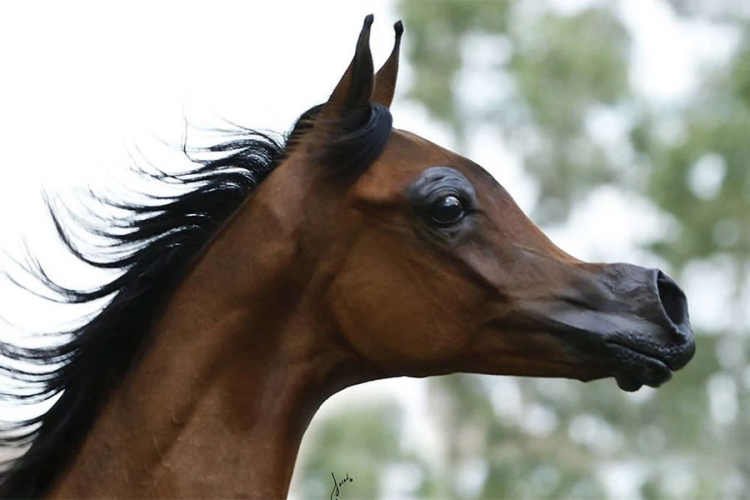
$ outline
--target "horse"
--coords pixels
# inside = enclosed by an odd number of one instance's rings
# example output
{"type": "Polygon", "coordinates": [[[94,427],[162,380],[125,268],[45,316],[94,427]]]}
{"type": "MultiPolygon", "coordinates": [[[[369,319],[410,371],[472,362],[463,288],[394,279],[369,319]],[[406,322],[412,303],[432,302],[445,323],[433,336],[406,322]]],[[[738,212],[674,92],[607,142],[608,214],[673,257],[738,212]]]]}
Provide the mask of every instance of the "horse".
{"type": "Polygon", "coordinates": [[[390,108],[397,82],[402,23],[396,23],[394,50],[376,73],[369,46],[372,15],[366,17],[351,62],[326,102],[303,113],[286,137],[251,130],[207,149],[210,159],[195,159],[195,168],[179,173],[150,173],[152,181],[182,187],[181,193],[152,197],[142,203],[109,202],[120,211],[91,230],[111,243],[97,256],[80,249],[57,214],[50,210],[59,235],[76,257],[95,267],[122,271],[102,287],[86,290],[69,289],[52,281],[39,266],[30,268],[60,301],[79,304],[107,298],[108,302],[86,324],[65,333],[53,346],[35,347],[1,344],[2,372],[19,382],[3,395],[15,401],[37,402],[57,398],[45,414],[1,427],[0,444],[27,451],[4,468],[0,489],[3,497],[96,498],[277,498],[286,496],[302,435],[324,400],[346,387],[388,377],[423,377],[460,372],[589,380],[613,377],[623,391],[660,386],[693,357],[695,346],[685,294],[665,272],[623,263],[606,264],[581,262],[554,245],[482,166],[407,131],[393,128],[390,108]]]}

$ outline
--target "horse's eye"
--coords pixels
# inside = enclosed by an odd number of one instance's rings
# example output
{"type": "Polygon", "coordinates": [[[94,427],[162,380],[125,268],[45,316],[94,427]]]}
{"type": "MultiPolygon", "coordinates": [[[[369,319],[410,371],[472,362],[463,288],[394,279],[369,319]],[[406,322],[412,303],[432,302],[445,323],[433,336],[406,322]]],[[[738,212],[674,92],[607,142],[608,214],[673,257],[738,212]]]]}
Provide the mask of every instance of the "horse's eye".
{"type": "Polygon", "coordinates": [[[476,225],[474,221],[474,214],[479,213],[476,192],[470,181],[459,171],[451,167],[437,166],[425,169],[408,187],[407,198],[421,222],[418,228],[428,229],[427,234],[442,243],[456,244],[462,241],[472,232],[476,225]]]}
{"type": "Polygon", "coordinates": [[[446,226],[454,224],[463,218],[466,212],[463,204],[459,198],[453,195],[448,195],[440,198],[431,205],[430,212],[431,219],[440,226],[446,226]]]}

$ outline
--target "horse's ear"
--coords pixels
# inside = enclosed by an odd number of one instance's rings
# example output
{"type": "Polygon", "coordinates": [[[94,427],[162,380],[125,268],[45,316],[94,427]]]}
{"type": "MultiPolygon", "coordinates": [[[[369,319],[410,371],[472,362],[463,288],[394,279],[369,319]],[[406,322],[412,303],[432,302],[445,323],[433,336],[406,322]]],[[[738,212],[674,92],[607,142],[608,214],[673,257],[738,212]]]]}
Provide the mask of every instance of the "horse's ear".
{"type": "Polygon", "coordinates": [[[377,73],[375,79],[375,89],[372,101],[389,108],[394,95],[398,72],[399,64],[399,57],[401,38],[404,30],[402,22],[398,21],[394,26],[395,34],[395,40],[393,49],[388,59],[377,73]]]}
{"type": "Polygon", "coordinates": [[[374,85],[372,57],[369,44],[370,30],[374,17],[371,13],[365,19],[357,44],[355,54],[349,66],[321,111],[320,116],[324,118],[337,118],[350,111],[360,111],[369,107],[374,85]]]}

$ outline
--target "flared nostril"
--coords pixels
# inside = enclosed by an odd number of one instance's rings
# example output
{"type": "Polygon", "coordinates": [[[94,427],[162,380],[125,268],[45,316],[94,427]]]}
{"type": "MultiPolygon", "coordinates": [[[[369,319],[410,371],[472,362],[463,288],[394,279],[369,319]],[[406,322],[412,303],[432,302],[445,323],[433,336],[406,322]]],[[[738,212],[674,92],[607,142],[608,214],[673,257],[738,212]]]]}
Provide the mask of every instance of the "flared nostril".
{"type": "Polygon", "coordinates": [[[687,306],[687,301],[684,293],[676,283],[667,275],[659,270],[657,280],[657,287],[660,301],[665,314],[674,325],[679,327],[689,321],[687,306]]]}
{"type": "Polygon", "coordinates": [[[666,362],[670,369],[677,370],[681,368],[691,360],[695,352],[695,338],[690,323],[686,296],[680,287],[669,276],[658,270],[656,283],[659,298],[664,314],[671,324],[669,331],[669,339],[672,347],[667,348],[668,358],[666,362]]]}

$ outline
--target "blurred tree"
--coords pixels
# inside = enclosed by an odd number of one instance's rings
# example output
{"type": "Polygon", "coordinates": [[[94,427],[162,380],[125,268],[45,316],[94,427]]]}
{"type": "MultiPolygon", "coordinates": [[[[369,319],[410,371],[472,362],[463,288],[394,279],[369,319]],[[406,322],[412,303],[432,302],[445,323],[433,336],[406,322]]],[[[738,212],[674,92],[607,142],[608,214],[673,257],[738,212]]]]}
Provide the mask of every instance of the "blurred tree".
{"type": "Polygon", "coordinates": [[[401,417],[401,409],[395,401],[383,401],[343,411],[326,421],[318,431],[305,440],[305,446],[315,451],[308,455],[300,484],[294,488],[304,492],[304,497],[325,499],[330,498],[333,487],[332,472],[339,481],[348,476],[353,480],[340,487],[340,498],[371,498],[382,497],[384,492],[382,477],[386,468],[397,460],[406,461],[413,458],[407,454],[399,454],[399,448],[401,417]]]}
{"type": "MultiPolygon", "coordinates": [[[[520,156],[539,188],[539,198],[533,216],[544,225],[563,223],[576,203],[604,183],[651,201],[671,225],[646,246],[650,252],[664,260],[674,274],[699,281],[708,272],[728,276],[724,324],[700,324],[696,359],[663,388],[626,395],[607,380],[586,384],[561,380],[496,379],[462,375],[431,380],[431,415],[446,441],[442,456],[418,463],[422,481],[416,496],[437,498],[604,498],[613,493],[651,498],[747,498],[750,494],[750,381],[747,301],[750,295],[750,10],[746,1],[652,0],[674,11],[685,22],[700,22],[739,33],[740,42],[729,61],[717,61],[704,72],[691,98],[669,106],[655,104],[632,82],[631,39],[619,1],[590,1],[574,12],[560,10],[554,0],[444,0],[435,2],[400,0],[397,5],[408,31],[406,56],[415,73],[408,94],[454,132],[459,150],[471,157],[469,140],[476,129],[490,127],[504,145],[520,156]],[[621,124],[620,150],[601,140],[601,116],[621,124]],[[521,394],[515,414],[504,408],[512,393],[521,394]],[[475,86],[478,80],[489,82],[487,87],[475,86]]],[[[332,464],[331,447],[316,449],[311,464],[332,464]]],[[[405,459],[395,441],[389,451],[375,447],[367,453],[392,453],[391,460],[405,459]]],[[[380,419],[371,431],[376,435],[390,423],[380,419]]],[[[353,424],[351,419],[336,423],[337,430],[353,424]]],[[[382,474],[388,458],[378,454],[382,474]]],[[[340,446],[356,446],[349,440],[340,446]]]]}
{"type": "Polygon", "coordinates": [[[572,16],[564,16],[540,7],[544,2],[464,1],[449,0],[437,2],[401,1],[400,7],[409,30],[408,56],[415,70],[414,84],[408,95],[422,102],[436,119],[442,120],[452,127],[458,139],[459,149],[465,149],[467,129],[483,124],[493,125],[507,142],[518,146],[527,167],[539,182],[540,200],[536,216],[545,221],[563,221],[574,200],[580,198],[591,185],[612,180],[615,166],[608,164],[604,150],[589,136],[585,119],[590,112],[624,102],[631,96],[628,81],[628,38],[625,29],[609,8],[592,8],[572,16]],[[463,98],[459,88],[464,70],[496,73],[498,85],[478,102],[463,98]]]}

